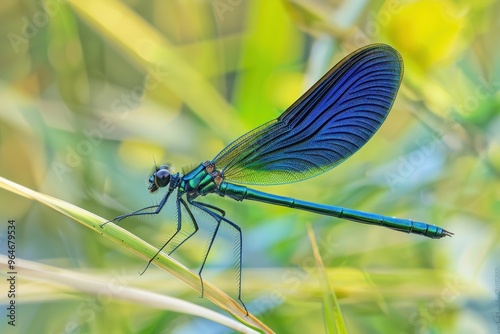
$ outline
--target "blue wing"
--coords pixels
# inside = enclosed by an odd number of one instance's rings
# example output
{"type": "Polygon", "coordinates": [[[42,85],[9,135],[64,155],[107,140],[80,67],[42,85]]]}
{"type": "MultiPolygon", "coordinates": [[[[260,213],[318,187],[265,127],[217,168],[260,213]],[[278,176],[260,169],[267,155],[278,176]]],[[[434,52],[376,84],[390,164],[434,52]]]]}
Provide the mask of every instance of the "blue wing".
{"type": "Polygon", "coordinates": [[[403,62],[398,52],[388,45],[375,44],[359,49],[346,57],[335,66],[279,117],[245,134],[223,149],[212,161],[223,173],[225,180],[236,183],[268,185],[296,182],[318,175],[331,169],[349,157],[362,147],[380,127],[391,109],[401,82],[403,71],[403,62]]]}

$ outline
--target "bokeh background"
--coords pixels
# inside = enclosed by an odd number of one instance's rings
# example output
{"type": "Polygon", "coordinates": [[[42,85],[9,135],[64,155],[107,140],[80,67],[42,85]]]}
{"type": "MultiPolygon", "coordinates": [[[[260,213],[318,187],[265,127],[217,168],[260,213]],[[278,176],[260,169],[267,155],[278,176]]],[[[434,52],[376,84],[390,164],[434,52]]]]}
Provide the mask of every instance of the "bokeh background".
{"type": "MultiPolygon", "coordinates": [[[[354,333],[498,333],[500,274],[500,92],[500,2],[491,0],[356,1],[324,0],[215,0],[31,1],[1,0],[0,7],[0,176],[66,201],[109,219],[157,202],[160,197],[148,194],[146,180],[154,162],[171,162],[178,171],[208,160],[239,135],[277,116],[340,59],[357,48],[373,42],[388,43],[400,51],[405,63],[405,76],[393,110],[374,138],[357,154],[331,172],[301,183],[260,189],[271,193],[433,223],[456,233],[453,238],[434,240],[263,204],[211,197],[205,201],[220,207],[244,230],[243,298],[251,312],[278,333],[325,333],[323,298],[305,225],[312,223],[327,272],[349,330],[354,333]]],[[[152,267],[142,277],[138,273],[146,264],[105,239],[46,207],[0,189],[0,254],[6,254],[7,218],[17,220],[17,257],[110,279],[119,275],[126,284],[177,297],[211,308],[218,309],[169,274],[152,267]]],[[[19,276],[17,333],[226,333],[232,331],[206,320],[122,301],[118,296],[107,300],[83,292],[63,290],[19,276]]],[[[236,298],[233,264],[233,236],[228,228],[219,237],[208,261],[205,277],[236,298]]],[[[126,220],[121,225],[157,247],[165,241],[174,226],[173,216],[165,213],[157,217],[126,220]]],[[[208,242],[202,232],[173,254],[175,258],[197,271],[208,242]]],[[[2,310],[0,332],[10,329],[2,310]]],[[[7,303],[6,293],[0,292],[0,301],[7,303]]]]}

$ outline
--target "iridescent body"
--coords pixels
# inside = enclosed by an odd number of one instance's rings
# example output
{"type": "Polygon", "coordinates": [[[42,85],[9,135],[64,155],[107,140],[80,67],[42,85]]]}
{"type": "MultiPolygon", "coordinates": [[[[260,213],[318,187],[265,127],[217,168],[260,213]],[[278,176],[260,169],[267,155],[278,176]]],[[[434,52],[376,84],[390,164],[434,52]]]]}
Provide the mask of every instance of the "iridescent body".
{"type": "Polygon", "coordinates": [[[186,193],[189,202],[199,196],[204,196],[211,193],[215,193],[221,196],[227,196],[241,202],[246,199],[258,201],[308,211],[319,214],[332,216],[361,223],[383,226],[403,232],[418,234],[431,238],[439,239],[445,236],[449,236],[449,232],[439,227],[421,222],[391,217],[339,207],[304,201],[288,197],[279,196],[255,190],[247,187],[226,182],[216,181],[224,179],[220,172],[208,161],[203,163],[195,169],[180,179],[179,191],[186,193]],[[208,172],[207,169],[212,170],[216,172],[208,172]]]}
{"type": "Polygon", "coordinates": [[[167,164],[157,167],[149,180],[151,193],[167,186],[167,192],[158,205],[147,207],[127,215],[116,217],[113,221],[117,222],[129,216],[158,214],[171,195],[175,192],[177,215],[177,230],[160,249],[158,253],[181,231],[183,219],[181,213],[183,208],[194,230],[171,250],[169,255],[193,235],[198,229],[198,223],[190,208],[194,207],[208,214],[216,224],[199,272],[200,278],[205,262],[221,223],[227,223],[238,232],[238,297],[241,303],[241,282],[242,236],[239,226],[226,218],[224,210],[197,200],[210,193],[229,197],[238,201],[251,200],[303,210],[366,224],[383,226],[402,232],[417,234],[436,239],[452,235],[452,233],[434,225],[333,206],[314,203],[266,193],[247,187],[241,184],[272,185],[302,181],[328,171],[348,158],[362,147],[377,131],[389,113],[399,88],[403,72],[403,64],[400,56],[391,46],[376,44],[359,49],[342,60],[279,117],[245,134],[224,148],[213,160],[205,162],[186,174],[172,174],[167,164]]]}

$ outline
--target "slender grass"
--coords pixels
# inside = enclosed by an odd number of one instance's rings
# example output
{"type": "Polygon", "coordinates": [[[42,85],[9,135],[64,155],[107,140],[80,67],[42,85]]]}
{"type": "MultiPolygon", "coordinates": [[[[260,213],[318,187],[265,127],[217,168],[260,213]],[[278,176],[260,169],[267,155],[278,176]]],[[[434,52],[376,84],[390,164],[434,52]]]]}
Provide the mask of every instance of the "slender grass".
{"type": "MultiPolygon", "coordinates": [[[[199,316],[218,323],[242,333],[250,333],[254,334],[258,332],[232,319],[214,311],[180,299],[151,292],[146,290],[117,285],[117,282],[109,283],[109,278],[103,276],[99,279],[70,270],[62,269],[51,266],[17,258],[16,261],[16,267],[22,274],[24,280],[40,281],[41,280],[57,284],[57,287],[70,287],[75,290],[82,291],[98,296],[103,295],[109,296],[149,307],[153,306],[161,309],[199,316]]],[[[0,267],[7,271],[7,263],[8,259],[6,256],[0,255],[0,267]]]]}
{"type": "Polygon", "coordinates": [[[320,279],[323,293],[322,293],[324,316],[325,321],[326,333],[339,333],[343,334],[348,333],[346,325],[334,290],[331,285],[322,260],[313,230],[310,224],[307,225],[308,234],[311,244],[317,268],[319,272],[318,278],[320,279]]]}
{"type": "MultiPolygon", "coordinates": [[[[1,177],[0,178],[0,187],[14,193],[37,201],[63,214],[124,248],[146,260],[150,259],[156,254],[157,249],[131,233],[114,224],[108,224],[101,228],[100,225],[107,221],[107,220],[72,204],[66,202],[50,196],[34,191],[1,177]]],[[[228,312],[241,322],[249,326],[257,328],[266,333],[274,332],[253,315],[249,313],[248,315],[241,305],[208,281],[204,280],[204,296],[213,302],[222,309],[228,312]]],[[[201,294],[201,286],[199,277],[183,265],[167,255],[161,253],[151,262],[160,268],[167,271],[187,284],[196,291],[201,294]]]]}

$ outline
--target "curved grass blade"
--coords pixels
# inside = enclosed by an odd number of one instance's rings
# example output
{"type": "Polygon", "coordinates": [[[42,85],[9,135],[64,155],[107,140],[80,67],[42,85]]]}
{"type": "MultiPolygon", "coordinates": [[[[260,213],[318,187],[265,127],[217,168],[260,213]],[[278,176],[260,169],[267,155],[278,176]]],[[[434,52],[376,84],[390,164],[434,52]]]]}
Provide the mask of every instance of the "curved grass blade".
{"type": "MultiPolygon", "coordinates": [[[[22,272],[23,280],[45,281],[68,287],[73,290],[82,291],[99,296],[105,291],[107,296],[117,299],[129,301],[135,304],[141,304],[148,307],[154,307],[161,309],[202,317],[215,322],[242,333],[256,334],[256,331],[232,319],[221,314],[201,306],[185,301],[181,299],[163,295],[140,289],[126,286],[121,286],[114,281],[113,288],[110,288],[109,277],[102,277],[98,279],[93,276],[86,275],[81,273],[48,265],[16,258],[16,268],[22,272]]],[[[0,254],[0,267],[8,272],[7,263],[8,258],[0,254]]],[[[64,290],[66,296],[70,291],[64,290]]]]}
{"type": "Polygon", "coordinates": [[[310,224],[307,224],[308,235],[310,240],[317,268],[319,271],[319,276],[321,283],[323,294],[322,292],[325,321],[326,333],[337,333],[346,334],[348,333],[344,318],[343,318],[340,307],[338,303],[336,295],[328,280],[328,276],[325,270],[321,256],[319,251],[314,233],[310,224]]]}
{"type": "MultiPolygon", "coordinates": [[[[103,228],[98,227],[107,221],[107,220],[72,204],[66,202],[61,200],[35,191],[20,185],[4,178],[0,176],[0,187],[21,196],[35,200],[61,213],[123,247],[147,261],[153,257],[156,253],[157,249],[151,245],[127,231],[114,224],[108,224],[103,228]]],[[[272,333],[272,330],[250,313],[246,316],[246,311],[241,307],[239,303],[230,297],[208,281],[204,280],[204,296],[245,324],[259,329],[267,333],[272,333]]],[[[183,281],[196,291],[201,294],[201,287],[199,277],[183,265],[167,255],[159,253],[153,263],[160,268],[167,271],[183,281]]]]}

